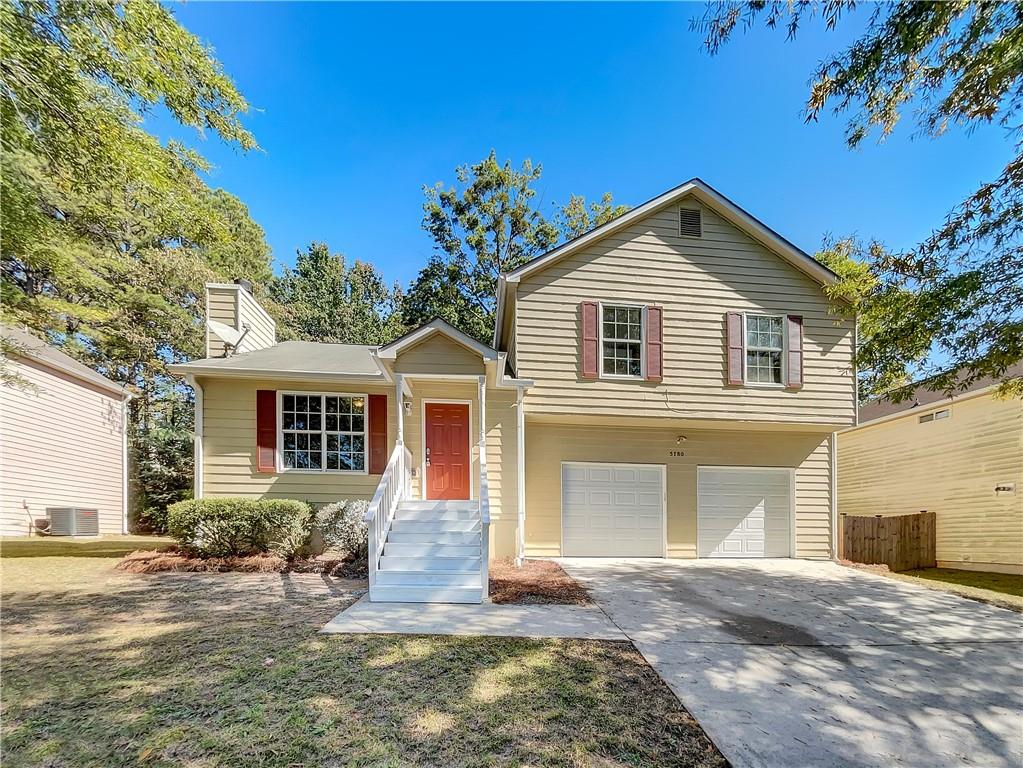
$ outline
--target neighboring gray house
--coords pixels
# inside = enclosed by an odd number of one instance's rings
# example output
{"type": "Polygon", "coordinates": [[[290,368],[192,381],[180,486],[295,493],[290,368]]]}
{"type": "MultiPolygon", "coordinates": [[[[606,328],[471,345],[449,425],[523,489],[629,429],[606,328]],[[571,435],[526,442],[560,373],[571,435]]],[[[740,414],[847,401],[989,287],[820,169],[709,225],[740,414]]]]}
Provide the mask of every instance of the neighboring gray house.
{"type": "Polygon", "coordinates": [[[8,347],[7,365],[22,381],[17,385],[0,385],[0,536],[27,536],[33,531],[33,521],[53,516],[53,531],[79,535],[127,533],[127,403],[131,396],[124,388],[25,331],[4,326],[1,331],[8,347]]]}

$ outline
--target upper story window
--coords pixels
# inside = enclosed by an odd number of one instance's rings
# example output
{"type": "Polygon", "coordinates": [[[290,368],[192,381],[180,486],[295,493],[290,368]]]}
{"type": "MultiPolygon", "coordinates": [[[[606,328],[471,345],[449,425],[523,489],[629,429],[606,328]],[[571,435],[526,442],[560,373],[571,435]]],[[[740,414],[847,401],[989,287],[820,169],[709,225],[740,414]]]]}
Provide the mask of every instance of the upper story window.
{"type": "Polygon", "coordinates": [[[643,373],[643,308],[638,306],[616,305],[603,304],[601,308],[601,371],[604,376],[642,377],[643,373]]]}
{"type": "Polygon", "coordinates": [[[750,383],[771,384],[783,384],[782,362],[784,357],[784,349],[783,316],[746,315],[746,381],[750,383]]]}
{"type": "Polygon", "coordinates": [[[921,415],[918,419],[920,423],[923,423],[950,418],[951,414],[950,409],[943,409],[930,413],[921,415]]]}
{"type": "Polygon", "coordinates": [[[281,449],[282,469],[365,473],[366,469],[366,395],[358,394],[282,393],[280,401],[281,449]]]}

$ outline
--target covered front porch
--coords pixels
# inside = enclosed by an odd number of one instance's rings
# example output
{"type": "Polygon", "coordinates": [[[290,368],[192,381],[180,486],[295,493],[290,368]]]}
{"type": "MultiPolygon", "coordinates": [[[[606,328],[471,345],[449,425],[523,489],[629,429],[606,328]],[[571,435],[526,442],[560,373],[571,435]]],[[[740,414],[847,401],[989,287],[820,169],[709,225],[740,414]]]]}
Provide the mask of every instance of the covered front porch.
{"type": "Polygon", "coordinates": [[[524,390],[532,383],[506,377],[504,355],[466,336],[441,320],[437,320],[377,351],[378,363],[393,383],[395,396],[387,401],[394,409],[395,443],[368,510],[370,600],[397,602],[479,602],[487,598],[488,564],[492,556],[522,556],[523,440],[521,405],[524,390]]]}

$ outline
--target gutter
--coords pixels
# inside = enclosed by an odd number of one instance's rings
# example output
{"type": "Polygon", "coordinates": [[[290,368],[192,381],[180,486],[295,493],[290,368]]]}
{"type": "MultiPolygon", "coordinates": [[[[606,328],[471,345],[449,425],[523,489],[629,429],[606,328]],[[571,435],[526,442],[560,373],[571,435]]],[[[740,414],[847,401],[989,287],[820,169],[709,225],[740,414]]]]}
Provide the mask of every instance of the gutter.
{"type": "Polygon", "coordinates": [[[171,373],[184,376],[197,375],[226,378],[270,379],[290,381],[363,381],[377,384],[388,381],[382,372],[356,374],[335,372],[262,369],[228,368],[187,364],[176,364],[168,367],[171,373]]]}

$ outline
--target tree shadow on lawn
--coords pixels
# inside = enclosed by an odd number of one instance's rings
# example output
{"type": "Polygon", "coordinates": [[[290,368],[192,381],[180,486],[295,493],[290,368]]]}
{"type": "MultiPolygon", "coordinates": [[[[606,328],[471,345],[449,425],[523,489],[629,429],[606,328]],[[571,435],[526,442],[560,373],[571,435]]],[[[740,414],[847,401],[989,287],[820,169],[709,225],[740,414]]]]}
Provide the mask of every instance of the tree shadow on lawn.
{"type": "Polygon", "coordinates": [[[766,764],[793,764],[803,746],[825,736],[831,755],[819,755],[820,764],[1018,765],[1023,747],[1019,718],[1023,707],[1023,622],[1018,614],[899,581],[826,564],[787,562],[624,562],[573,565],[569,570],[648,657],[656,659],[670,684],[727,752],[737,743],[766,764]],[[748,734],[745,744],[733,734],[748,734]]]}
{"type": "Polygon", "coordinates": [[[727,764],[696,723],[630,645],[604,642],[421,636],[330,636],[316,634],[321,625],[357,596],[318,576],[282,574],[170,574],[126,577],[97,591],[48,591],[37,587],[4,595],[4,741],[6,766],[218,765],[317,766],[346,765],[594,765],[723,766],[727,764]]]}

